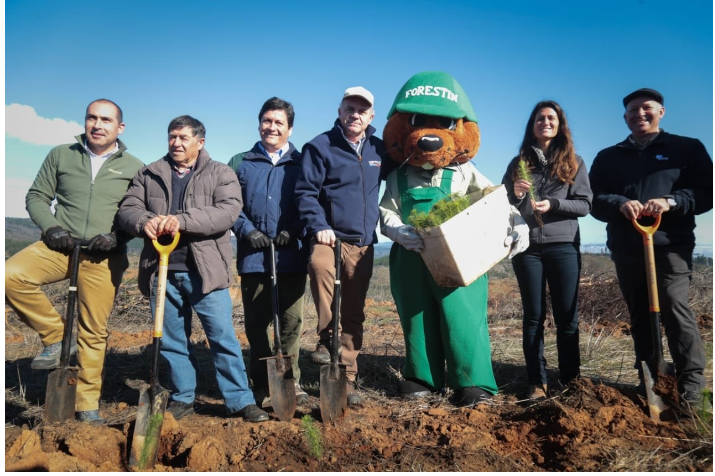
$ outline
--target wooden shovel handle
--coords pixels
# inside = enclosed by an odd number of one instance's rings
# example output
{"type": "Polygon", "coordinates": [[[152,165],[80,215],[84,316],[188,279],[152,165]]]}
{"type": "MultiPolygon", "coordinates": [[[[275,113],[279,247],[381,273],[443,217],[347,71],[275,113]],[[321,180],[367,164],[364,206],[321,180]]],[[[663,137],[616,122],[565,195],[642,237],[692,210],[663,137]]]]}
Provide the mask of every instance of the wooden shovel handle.
{"type": "Polygon", "coordinates": [[[655,221],[652,225],[648,226],[641,225],[636,218],[632,218],[632,222],[637,231],[643,235],[644,239],[644,244],[646,243],[645,240],[649,235],[652,239],[652,235],[656,232],[659,227],[660,223],[661,223],[662,215],[655,216],[655,221]]]}
{"type": "Polygon", "coordinates": [[[658,292],[657,285],[653,235],[658,228],[661,222],[661,215],[655,216],[655,222],[649,226],[644,226],[639,223],[636,218],[632,219],[632,223],[636,229],[643,237],[648,289],[650,311],[660,313],[658,292]]]}

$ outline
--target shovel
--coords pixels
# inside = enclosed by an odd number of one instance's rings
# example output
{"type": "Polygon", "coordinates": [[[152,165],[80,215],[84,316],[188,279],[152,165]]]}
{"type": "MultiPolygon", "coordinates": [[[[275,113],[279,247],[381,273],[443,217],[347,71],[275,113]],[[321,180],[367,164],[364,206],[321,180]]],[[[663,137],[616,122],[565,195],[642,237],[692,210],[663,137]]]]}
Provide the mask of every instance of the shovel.
{"type": "Polygon", "coordinates": [[[70,366],[70,353],[76,308],[77,286],[81,246],[88,246],[89,240],[74,240],[70,263],[70,274],[68,300],[65,315],[65,323],[61,351],[60,366],[49,371],[46,390],[44,419],[52,424],[74,419],[78,374],[81,369],[77,366],[70,366]]]}
{"type": "Polygon", "coordinates": [[[653,236],[661,221],[661,216],[657,215],[652,226],[643,226],[638,223],[636,218],[632,220],[634,226],[643,237],[651,324],[651,335],[653,347],[653,353],[649,359],[641,362],[650,417],[655,422],[661,422],[661,414],[669,410],[670,406],[664,402],[660,395],[678,395],[670,387],[677,384],[675,377],[674,365],[664,361],[660,325],[660,313],[656,274],[656,269],[654,253],[653,236]]]}
{"type": "Polygon", "coordinates": [[[292,367],[291,356],[283,356],[280,335],[280,329],[277,284],[275,249],[273,242],[270,243],[270,261],[272,310],[273,316],[275,356],[260,359],[266,361],[270,397],[273,410],[281,421],[290,421],[295,413],[296,405],[296,400],[294,380],[292,373],[292,367]]]}
{"type": "Polygon", "coordinates": [[[165,411],[169,396],[169,392],[161,387],[158,381],[158,363],[163,331],[163,323],[169,254],[176,248],[181,234],[177,232],[170,244],[162,245],[157,240],[153,240],[153,244],[159,255],[158,283],[157,288],[153,335],[150,380],[150,387],[141,391],[131,447],[129,466],[135,470],[144,470],[153,468],[157,459],[158,447],[165,411]]]}
{"type": "Polygon", "coordinates": [[[335,278],[332,311],[333,324],[331,350],[331,362],[320,367],[320,409],[323,422],[335,422],[342,417],[347,406],[347,387],[346,366],[339,364],[339,330],[341,287],[341,241],[338,237],[335,242],[335,278]]]}

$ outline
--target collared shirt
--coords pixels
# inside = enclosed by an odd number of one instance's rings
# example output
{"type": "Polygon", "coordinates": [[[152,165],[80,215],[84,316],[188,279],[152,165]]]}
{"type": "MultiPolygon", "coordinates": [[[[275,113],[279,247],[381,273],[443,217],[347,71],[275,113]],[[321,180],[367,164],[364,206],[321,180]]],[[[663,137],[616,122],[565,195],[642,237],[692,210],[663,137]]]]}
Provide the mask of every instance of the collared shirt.
{"type": "Polygon", "coordinates": [[[656,139],[662,130],[663,129],[659,129],[658,133],[656,134],[645,142],[643,143],[638,141],[633,138],[632,134],[628,136],[628,140],[640,150],[644,149],[651,143],[656,139]]]}
{"type": "Polygon", "coordinates": [[[86,140],[83,147],[88,151],[90,158],[92,178],[92,182],[94,182],[98,172],[106,160],[112,155],[117,152],[119,148],[118,143],[115,142],[115,145],[113,149],[105,154],[101,155],[101,156],[94,153],[88,146],[86,140]]]}
{"type": "Polygon", "coordinates": [[[195,162],[190,166],[183,167],[179,167],[174,161],[170,159],[170,163],[172,168],[176,173],[179,178],[182,178],[189,173],[190,173],[197,163],[195,162]]]}
{"type": "Polygon", "coordinates": [[[345,134],[343,129],[344,128],[340,127],[340,131],[343,136],[353,149],[360,155],[362,148],[366,138],[366,135],[363,133],[362,137],[359,139],[357,143],[355,143],[349,140],[345,134]]]}
{"type": "Polygon", "coordinates": [[[274,165],[281,159],[283,154],[287,152],[289,148],[289,143],[287,143],[281,148],[277,151],[272,153],[267,151],[264,147],[261,142],[258,142],[258,145],[262,153],[263,153],[271,159],[274,165]]]}

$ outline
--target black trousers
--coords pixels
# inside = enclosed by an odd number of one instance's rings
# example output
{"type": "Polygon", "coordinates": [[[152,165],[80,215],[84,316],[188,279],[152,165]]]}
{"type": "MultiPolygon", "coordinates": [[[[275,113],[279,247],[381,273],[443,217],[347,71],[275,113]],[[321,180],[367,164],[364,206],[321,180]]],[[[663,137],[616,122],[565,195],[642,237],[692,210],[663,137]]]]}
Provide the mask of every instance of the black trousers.
{"type": "MultiPolygon", "coordinates": [[[[703,343],[694,314],[688,306],[690,284],[692,276],[692,247],[655,248],[656,269],[661,317],[670,352],[673,358],[680,392],[689,391],[698,392],[705,387],[704,371],[705,365],[705,357],[703,343]]],[[[644,253],[628,254],[613,252],[612,257],[615,264],[621,290],[631,316],[631,333],[634,341],[636,356],[636,368],[640,371],[640,361],[649,359],[653,353],[648,293],[644,253]]]]}
{"type": "Polygon", "coordinates": [[[512,261],[520,290],[523,309],[523,347],[529,384],[547,384],[546,366],[547,362],[544,356],[544,324],[546,316],[546,288],[548,282],[550,292],[557,337],[558,363],[560,374],[560,381],[564,384],[579,376],[580,361],[578,315],[578,289],[581,266],[581,256],[577,245],[573,243],[555,243],[542,245],[534,243],[524,252],[515,256],[512,261]]]}

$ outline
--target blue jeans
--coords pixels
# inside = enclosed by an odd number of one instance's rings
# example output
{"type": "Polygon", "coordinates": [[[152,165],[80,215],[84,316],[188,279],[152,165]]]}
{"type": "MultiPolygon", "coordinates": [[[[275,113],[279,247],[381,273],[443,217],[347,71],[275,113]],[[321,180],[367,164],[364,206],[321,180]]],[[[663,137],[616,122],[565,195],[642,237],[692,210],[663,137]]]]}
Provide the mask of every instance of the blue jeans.
{"type": "Polygon", "coordinates": [[[548,282],[550,292],[554,319],[557,330],[557,345],[560,380],[564,384],[579,376],[580,359],[578,319],[578,289],[581,266],[581,256],[577,245],[573,243],[533,244],[524,252],[514,257],[512,262],[520,290],[523,309],[523,346],[529,384],[547,384],[546,367],[547,362],[543,354],[544,348],[544,325],[546,314],[546,286],[548,282]]]}
{"type": "MultiPolygon", "coordinates": [[[[195,310],[205,332],[213,359],[218,385],[223,397],[229,414],[234,413],[255,402],[253,395],[248,386],[247,376],[240,345],[236,337],[232,322],[232,304],[228,289],[216,290],[208,294],[201,293],[202,279],[195,273],[169,271],[167,280],[161,356],[167,361],[169,373],[169,387],[172,392],[171,400],[192,404],[195,398],[196,378],[198,364],[193,354],[193,346],[190,341],[191,331],[192,308],[195,310]]],[[[155,296],[158,280],[155,278],[152,288],[151,309],[154,316],[155,308],[155,296]]]]}

